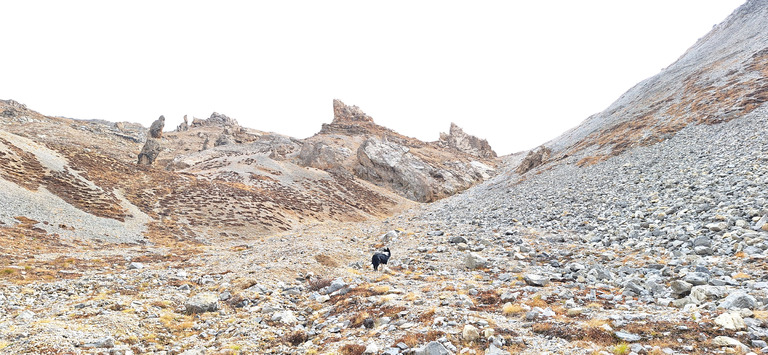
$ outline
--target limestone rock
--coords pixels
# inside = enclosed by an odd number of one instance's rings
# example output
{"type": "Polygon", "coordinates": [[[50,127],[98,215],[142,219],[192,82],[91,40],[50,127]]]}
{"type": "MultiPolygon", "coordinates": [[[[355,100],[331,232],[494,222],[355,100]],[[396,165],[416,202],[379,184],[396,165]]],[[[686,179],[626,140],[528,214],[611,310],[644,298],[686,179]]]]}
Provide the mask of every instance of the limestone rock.
{"type": "Polygon", "coordinates": [[[718,336],[713,339],[712,343],[717,346],[726,347],[736,347],[741,351],[745,353],[750,350],[748,347],[739,341],[733,338],[725,336],[718,336]]]}
{"type": "Polygon", "coordinates": [[[719,325],[726,329],[731,330],[742,330],[746,328],[746,324],[741,316],[738,312],[726,312],[714,319],[715,324],[719,325]]]}
{"type": "Polygon", "coordinates": [[[439,144],[446,146],[471,155],[483,158],[494,158],[498,156],[493,150],[487,140],[483,139],[467,134],[459,127],[455,123],[451,123],[450,129],[448,134],[444,133],[440,134],[439,144]]]}
{"type": "Polygon", "coordinates": [[[468,325],[465,325],[462,331],[462,339],[468,342],[477,341],[480,337],[479,332],[477,328],[471,325],[467,324],[468,325]]]}

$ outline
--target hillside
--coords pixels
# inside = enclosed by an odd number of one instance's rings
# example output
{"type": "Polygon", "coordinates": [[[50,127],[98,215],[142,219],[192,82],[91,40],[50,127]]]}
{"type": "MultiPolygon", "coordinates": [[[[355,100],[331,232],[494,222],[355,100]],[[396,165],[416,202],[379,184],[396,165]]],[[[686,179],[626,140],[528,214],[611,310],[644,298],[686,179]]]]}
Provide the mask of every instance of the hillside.
{"type": "Polygon", "coordinates": [[[532,152],[498,158],[486,143],[454,126],[436,142],[422,142],[381,127],[357,107],[333,101],[334,119],[305,140],[241,127],[232,119],[218,113],[162,135],[163,151],[151,167],[136,165],[136,157],[150,132],[136,125],[46,117],[12,101],[0,101],[0,239],[0,353],[222,354],[751,354],[768,353],[768,109],[767,97],[768,0],[749,0],[663,71],[631,88],[607,109],[532,152]],[[391,249],[390,261],[375,273],[370,265],[372,254],[391,249]]]}

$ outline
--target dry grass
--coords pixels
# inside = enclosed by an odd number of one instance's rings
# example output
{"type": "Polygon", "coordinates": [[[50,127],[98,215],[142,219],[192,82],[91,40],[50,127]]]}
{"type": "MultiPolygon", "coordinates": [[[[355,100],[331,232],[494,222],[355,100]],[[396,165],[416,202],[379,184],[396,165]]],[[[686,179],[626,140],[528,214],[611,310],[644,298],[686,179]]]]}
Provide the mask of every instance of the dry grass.
{"type": "Polygon", "coordinates": [[[531,307],[536,307],[545,308],[548,306],[547,302],[542,299],[541,296],[538,295],[524,303],[531,307]]]}
{"type": "Polygon", "coordinates": [[[380,295],[388,293],[390,290],[390,286],[386,285],[376,285],[378,286],[374,286],[371,290],[375,295],[380,295]]]}
{"type": "Polygon", "coordinates": [[[599,328],[609,323],[610,322],[606,319],[593,318],[582,324],[586,327],[584,328],[599,328]]]}
{"type": "Polygon", "coordinates": [[[337,262],[330,257],[326,255],[320,254],[321,255],[317,255],[314,257],[317,262],[324,266],[328,267],[332,267],[334,268],[339,266],[337,262]]]}
{"type": "Polygon", "coordinates": [[[354,315],[350,318],[350,326],[351,328],[355,328],[359,327],[363,324],[366,319],[371,318],[369,313],[365,311],[361,312],[359,312],[354,315]]]}
{"type": "Polygon", "coordinates": [[[407,345],[412,348],[415,347],[421,343],[421,337],[418,335],[413,333],[409,333],[399,338],[394,342],[394,346],[399,343],[401,342],[406,344],[407,345]]]}
{"type": "Polygon", "coordinates": [[[295,331],[284,336],[283,339],[284,342],[293,346],[297,346],[307,341],[308,339],[306,332],[299,330],[300,331],[295,331]]]}
{"type": "Polygon", "coordinates": [[[365,351],[366,347],[361,345],[347,344],[346,344],[339,349],[340,354],[343,355],[362,355],[365,351]]]}
{"type": "Polygon", "coordinates": [[[737,279],[747,279],[751,278],[751,276],[743,272],[740,272],[733,275],[732,278],[737,279]]]}
{"type": "Polygon", "coordinates": [[[502,314],[506,316],[516,315],[525,312],[525,308],[518,304],[506,303],[502,308],[502,314]]]}
{"type": "Polygon", "coordinates": [[[567,323],[542,322],[534,324],[532,328],[533,332],[544,335],[561,338],[569,341],[588,340],[596,344],[605,346],[606,345],[615,344],[615,339],[612,334],[599,328],[580,328],[567,323]]]}
{"type": "Polygon", "coordinates": [[[423,323],[428,324],[432,323],[434,316],[436,312],[436,308],[433,307],[427,311],[419,315],[419,321],[423,323]]]}

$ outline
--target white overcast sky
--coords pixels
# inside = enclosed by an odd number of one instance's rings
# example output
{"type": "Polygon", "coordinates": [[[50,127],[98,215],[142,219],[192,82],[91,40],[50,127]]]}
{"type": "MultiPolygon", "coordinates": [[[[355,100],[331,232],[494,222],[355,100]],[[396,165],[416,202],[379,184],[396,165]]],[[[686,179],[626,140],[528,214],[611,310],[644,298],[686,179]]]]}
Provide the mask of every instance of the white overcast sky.
{"type": "Polygon", "coordinates": [[[332,120],[332,98],[358,106],[380,124],[409,136],[432,142],[454,122],[470,133],[486,139],[500,155],[537,147],[606,107],[634,84],[661,71],[740,5],[744,0],[708,0],[392,1],[10,1],[2,1],[0,99],[14,99],[43,114],[76,118],[138,122],[147,126],[162,113],[168,131],[181,122],[184,114],[205,119],[214,111],[236,118],[243,126],[304,139],[332,120]]]}

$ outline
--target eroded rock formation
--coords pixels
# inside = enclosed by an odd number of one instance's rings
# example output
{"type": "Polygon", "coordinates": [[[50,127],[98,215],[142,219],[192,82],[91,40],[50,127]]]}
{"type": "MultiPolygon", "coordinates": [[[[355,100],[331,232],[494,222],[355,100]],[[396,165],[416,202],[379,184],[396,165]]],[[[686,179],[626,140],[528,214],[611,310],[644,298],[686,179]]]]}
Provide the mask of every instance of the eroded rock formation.
{"type": "Polygon", "coordinates": [[[136,162],[140,165],[152,165],[157,158],[162,149],[161,139],[165,122],[165,118],[161,115],[158,119],[153,122],[149,130],[149,135],[146,142],[138,156],[138,161],[136,162]]]}
{"type": "Polygon", "coordinates": [[[443,145],[474,156],[485,158],[494,158],[498,156],[486,140],[467,134],[459,127],[455,123],[451,123],[450,129],[448,134],[444,133],[440,134],[439,144],[443,145]]]}
{"type": "Polygon", "coordinates": [[[149,129],[150,137],[159,139],[162,138],[163,131],[165,123],[165,118],[161,115],[159,118],[152,123],[149,129]]]}
{"type": "Polygon", "coordinates": [[[551,149],[544,146],[539,147],[530,151],[523,160],[518,166],[516,170],[517,174],[523,174],[543,164],[549,157],[551,153],[551,149]]]}
{"type": "Polygon", "coordinates": [[[180,124],[179,125],[176,130],[178,132],[183,132],[188,131],[189,127],[189,125],[187,115],[184,115],[183,120],[184,121],[180,124]]]}

